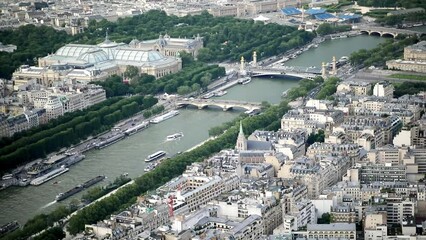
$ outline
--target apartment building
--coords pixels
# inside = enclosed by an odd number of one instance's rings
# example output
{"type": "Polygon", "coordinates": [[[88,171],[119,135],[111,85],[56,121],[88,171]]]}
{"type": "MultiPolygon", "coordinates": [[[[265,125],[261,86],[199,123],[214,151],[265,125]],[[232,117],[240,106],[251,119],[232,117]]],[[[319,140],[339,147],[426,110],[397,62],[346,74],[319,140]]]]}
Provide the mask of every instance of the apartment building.
{"type": "Polygon", "coordinates": [[[424,119],[418,121],[411,129],[411,137],[410,135],[411,141],[411,146],[413,146],[417,148],[426,148],[426,117],[422,118],[424,119]]]}
{"type": "Polygon", "coordinates": [[[63,115],[64,113],[64,108],[58,96],[49,96],[45,105],[44,106],[45,110],[46,109],[47,120],[49,121],[63,115]]]}
{"type": "Polygon", "coordinates": [[[361,165],[363,166],[353,168],[348,172],[347,177],[352,181],[358,181],[362,184],[367,184],[377,182],[407,182],[406,169],[406,165],[397,165],[365,164],[361,165]]]}
{"type": "Polygon", "coordinates": [[[308,198],[312,199],[318,196],[327,186],[328,181],[330,178],[334,178],[330,175],[335,173],[328,168],[322,168],[320,164],[311,159],[304,157],[293,160],[292,162],[288,162],[283,166],[283,170],[278,177],[288,179],[295,179],[307,186],[308,198]]]}
{"type": "Polygon", "coordinates": [[[367,133],[371,134],[375,139],[375,146],[380,147],[386,144],[392,143],[393,139],[398,132],[402,126],[402,121],[400,117],[393,115],[382,118],[380,118],[369,116],[351,116],[345,117],[344,122],[337,127],[334,128],[334,131],[340,131],[345,133],[352,142],[356,142],[356,141],[362,134],[367,133]]]}
{"type": "Polygon", "coordinates": [[[343,112],[339,110],[317,110],[314,108],[304,108],[302,109],[297,109],[291,110],[284,114],[281,120],[281,129],[285,131],[294,131],[298,129],[302,129],[306,130],[308,134],[315,133],[320,129],[330,130],[331,131],[334,125],[338,124],[343,122],[343,112]]]}
{"type": "Polygon", "coordinates": [[[165,204],[158,204],[158,205],[145,202],[143,203],[139,203],[131,207],[131,208],[116,215],[112,215],[109,220],[107,225],[104,227],[107,228],[109,224],[111,229],[113,233],[114,227],[119,227],[124,230],[126,236],[135,237],[143,232],[148,231],[152,231],[160,227],[170,223],[169,214],[169,207],[165,204]]]}
{"type": "Polygon", "coordinates": [[[337,131],[330,133],[325,137],[324,142],[324,143],[333,144],[345,144],[349,143],[348,139],[345,134],[345,133],[337,131]]]}
{"type": "Polygon", "coordinates": [[[338,202],[343,202],[345,198],[346,199],[351,199],[351,201],[361,201],[368,202],[371,198],[373,196],[378,196],[380,193],[380,187],[370,187],[369,185],[365,184],[361,185],[358,181],[341,181],[343,182],[339,182],[327,190],[334,194],[337,198],[338,202]]]}
{"type": "Polygon", "coordinates": [[[0,119],[2,123],[2,131],[0,131],[0,136],[11,136],[16,133],[25,130],[44,124],[51,120],[63,115],[67,112],[73,112],[78,110],[82,110],[93,105],[106,100],[106,92],[101,86],[91,85],[86,85],[82,86],[76,85],[66,85],[59,87],[45,88],[38,85],[30,86],[35,90],[23,91],[18,92],[17,100],[21,103],[20,109],[23,109],[22,114],[18,114],[14,117],[8,117],[0,119]]]}
{"type": "Polygon", "coordinates": [[[307,237],[313,239],[325,239],[338,238],[356,240],[356,227],[355,223],[333,223],[329,224],[308,224],[307,227],[307,237]]]}
{"type": "Polygon", "coordinates": [[[415,213],[416,208],[416,204],[414,202],[402,200],[401,200],[393,202],[389,201],[388,201],[386,209],[387,213],[387,223],[388,225],[397,224],[402,224],[403,220],[410,217],[413,217],[415,213]]]}
{"type": "Polygon", "coordinates": [[[295,182],[289,186],[286,186],[282,195],[283,203],[283,214],[288,214],[292,212],[296,211],[297,207],[296,204],[304,199],[308,199],[308,193],[307,186],[303,184],[297,183],[299,182],[295,182]]]}
{"type": "Polygon", "coordinates": [[[369,93],[371,89],[371,83],[365,82],[360,82],[344,81],[337,86],[337,88],[336,92],[339,93],[347,93],[352,94],[356,96],[367,96],[369,93]]]}
{"type": "Polygon", "coordinates": [[[381,117],[389,115],[395,115],[400,117],[404,125],[411,123],[419,119],[421,110],[420,106],[410,103],[406,103],[395,101],[390,102],[388,98],[384,97],[366,97],[354,101],[350,104],[352,115],[366,116],[377,117],[381,117]]]}
{"type": "Polygon", "coordinates": [[[277,199],[273,196],[268,197],[264,196],[259,192],[259,197],[244,196],[243,192],[234,191],[220,196],[208,204],[208,206],[217,209],[217,217],[226,218],[236,220],[242,220],[252,215],[257,215],[261,217],[262,221],[262,234],[271,234],[275,228],[279,226],[282,222],[282,210],[280,199],[277,199]]]}
{"type": "Polygon", "coordinates": [[[426,173],[426,149],[424,148],[408,148],[404,156],[403,157],[403,164],[407,166],[407,177],[409,181],[416,181],[422,178],[423,178],[426,173]]]}
{"type": "Polygon", "coordinates": [[[381,81],[383,82],[376,83],[373,89],[373,95],[378,97],[393,98],[394,86],[390,83],[386,81],[381,81]]]}
{"type": "Polygon", "coordinates": [[[193,176],[183,177],[180,185],[180,189],[176,193],[174,201],[174,210],[178,210],[178,209],[183,207],[187,207],[189,212],[192,212],[207,204],[210,201],[224,192],[237,188],[239,185],[239,178],[235,175],[227,179],[217,176],[208,177],[204,176],[193,176]]]}
{"type": "Polygon", "coordinates": [[[305,155],[309,158],[316,159],[318,155],[319,156],[328,156],[328,155],[345,157],[349,158],[350,162],[350,166],[354,165],[355,162],[359,161],[360,157],[360,150],[357,144],[342,144],[324,143],[316,142],[309,146],[309,147],[305,155]]]}
{"type": "Polygon", "coordinates": [[[290,229],[293,230],[297,230],[300,228],[305,227],[309,224],[317,223],[316,222],[316,216],[315,207],[310,199],[301,199],[301,200],[295,203],[293,208],[291,212],[288,213],[283,215],[283,221],[287,224],[291,222],[290,229]]]}
{"type": "Polygon", "coordinates": [[[198,236],[202,235],[206,236],[207,235],[214,237],[218,237],[228,239],[243,240],[247,239],[252,240],[260,239],[262,235],[262,230],[263,230],[261,226],[262,222],[261,217],[256,215],[252,215],[240,222],[229,220],[224,218],[214,217],[203,217],[194,225],[193,229],[197,237],[191,239],[203,239],[198,236]]]}
{"type": "Polygon", "coordinates": [[[364,238],[367,240],[380,240],[387,239],[387,216],[386,212],[367,212],[364,217],[364,238]]]}
{"type": "Polygon", "coordinates": [[[339,205],[331,207],[330,216],[331,214],[331,221],[334,223],[356,223],[356,213],[355,208],[351,206],[342,205],[339,205]]]}
{"type": "Polygon", "coordinates": [[[288,158],[292,159],[303,156],[305,153],[305,142],[308,136],[306,132],[301,129],[298,129],[292,132],[286,131],[281,129],[276,132],[270,131],[261,131],[257,130],[248,137],[248,141],[261,141],[270,142],[275,150],[282,153],[288,157],[288,158]]]}
{"type": "Polygon", "coordinates": [[[34,109],[23,112],[25,113],[13,117],[9,117],[3,114],[0,118],[0,137],[11,137],[16,133],[41,125],[39,124],[44,124],[48,121],[46,109],[34,109]]]}

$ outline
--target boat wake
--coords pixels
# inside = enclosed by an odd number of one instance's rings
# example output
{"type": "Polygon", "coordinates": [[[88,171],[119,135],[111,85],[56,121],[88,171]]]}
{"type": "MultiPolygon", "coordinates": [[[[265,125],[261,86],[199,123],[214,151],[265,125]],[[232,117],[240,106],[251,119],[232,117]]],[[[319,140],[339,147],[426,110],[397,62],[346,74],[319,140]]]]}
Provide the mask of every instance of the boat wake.
{"type": "Polygon", "coordinates": [[[55,203],[57,202],[55,201],[53,201],[41,207],[43,209],[48,207],[54,204],[55,203]]]}

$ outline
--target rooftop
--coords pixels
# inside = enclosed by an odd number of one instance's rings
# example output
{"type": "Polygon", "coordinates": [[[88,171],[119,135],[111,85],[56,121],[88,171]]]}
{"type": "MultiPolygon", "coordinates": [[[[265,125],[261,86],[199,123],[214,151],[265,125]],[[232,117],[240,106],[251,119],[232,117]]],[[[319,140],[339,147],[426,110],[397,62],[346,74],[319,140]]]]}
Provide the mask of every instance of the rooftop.
{"type": "Polygon", "coordinates": [[[322,14],[326,13],[326,10],[321,8],[312,8],[307,10],[304,12],[310,15],[322,14]]]}
{"type": "Polygon", "coordinates": [[[409,49],[415,50],[418,51],[426,51],[426,41],[422,41],[418,43],[407,47],[409,49]]]}
{"type": "Polygon", "coordinates": [[[302,12],[296,8],[292,7],[289,7],[285,8],[281,9],[281,10],[283,14],[288,16],[301,14],[302,12]]]}
{"type": "Polygon", "coordinates": [[[353,223],[333,223],[331,224],[308,224],[307,226],[307,230],[310,231],[329,231],[327,230],[336,231],[356,231],[356,225],[353,223]]]}

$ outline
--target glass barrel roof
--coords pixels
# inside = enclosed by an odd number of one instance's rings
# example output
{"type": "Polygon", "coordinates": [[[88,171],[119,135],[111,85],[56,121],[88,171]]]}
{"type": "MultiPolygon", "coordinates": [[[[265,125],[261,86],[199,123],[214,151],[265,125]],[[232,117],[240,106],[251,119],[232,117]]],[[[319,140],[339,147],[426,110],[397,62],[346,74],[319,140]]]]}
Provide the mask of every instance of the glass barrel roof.
{"type": "Polygon", "coordinates": [[[88,63],[92,63],[94,64],[106,61],[110,60],[109,59],[107,53],[106,53],[102,50],[96,50],[94,51],[90,51],[82,54],[78,59],[79,60],[83,60],[88,63]]]}
{"type": "Polygon", "coordinates": [[[148,62],[157,61],[163,59],[164,57],[162,54],[156,51],[144,51],[133,49],[118,49],[115,54],[114,59],[124,61],[129,61],[148,62]]]}
{"type": "Polygon", "coordinates": [[[73,57],[77,57],[84,53],[85,53],[92,50],[96,50],[96,48],[90,45],[77,45],[69,44],[57,50],[56,55],[62,56],[73,57]]]}

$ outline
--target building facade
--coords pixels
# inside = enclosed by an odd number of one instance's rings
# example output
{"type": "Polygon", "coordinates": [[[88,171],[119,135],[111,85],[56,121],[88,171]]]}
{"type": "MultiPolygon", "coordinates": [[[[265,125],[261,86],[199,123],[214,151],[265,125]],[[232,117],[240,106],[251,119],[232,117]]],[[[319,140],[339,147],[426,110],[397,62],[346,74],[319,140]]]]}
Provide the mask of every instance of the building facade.
{"type": "Polygon", "coordinates": [[[186,52],[192,55],[196,59],[198,55],[199,50],[203,47],[203,42],[202,38],[198,34],[195,38],[191,39],[176,38],[172,38],[167,34],[164,35],[160,35],[157,40],[148,40],[144,41],[132,40],[129,44],[130,47],[134,48],[148,51],[153,50],[159,52],[165,56],[174,57],[179,57],[180,52],[186,52]]]}
{"type": "Polygon", "coordinates": [[[334,239],[332,238],[339,239],[347,239],[356,240],[356,227],[355,223],[334,223],[330,224],[309,224],[307,227],[307,237],[310,239],[334,239]]]}
{"type": "Polygon", "coordinates": [[[426,73],[426,41],[422,41],[418,43],[404,48],[404,59],[391,60],[386,62],[386,66],[390,69],[394,69],[406,71],[411,71],[415,72],[426,73]]]}
{"type": "MultiPolygon", "coordinates": [[[[180,49],[175,52],[171,50],[166,50],[166,45],[159,45],[155,42],[150,42],[142,47],[133,44],[117,43],[110,41],[107,36],[105,41],[96,45],[72,44],[68,44],[58,49],[55,53],[39,59],[39,67],[21,66],[13,75],[14,86],[16,90],[21,86],[31,80],[35,80],[40,84],[47,86],[52,86],[54,82],[69,79],[74,79],[82,82],[101,81],[114,74],[120,74],[126,71],[127,66],[132,66],[137,67],[140,73],[145,73],[159,78],[180,71],[182,67],[182,62],[177,53],[180,49]],[[147,49],[149,45],[151,49],[147,49]],[[169,55],[161,53],[164,52],[169,55]]],[[[194,55],[198,50],[201,39],[194,41],[194,55]]],[[[192,50],[192,45],[187,48],[192,50]]],[[[187,46],[185,42],[182,46],[187,46]]],[[[184,39],[182,41],[188,41],[184,39]]]]}

